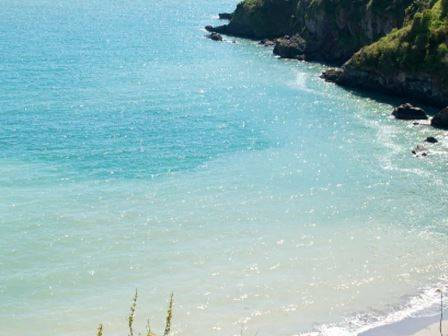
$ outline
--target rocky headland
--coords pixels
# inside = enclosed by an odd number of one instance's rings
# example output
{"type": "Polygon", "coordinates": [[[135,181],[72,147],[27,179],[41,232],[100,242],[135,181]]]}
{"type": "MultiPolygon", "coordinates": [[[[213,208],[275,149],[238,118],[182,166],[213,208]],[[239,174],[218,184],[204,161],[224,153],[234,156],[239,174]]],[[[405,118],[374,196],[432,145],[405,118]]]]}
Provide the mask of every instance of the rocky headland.
{"type": "Polygon", "coordinates": [[[265,45],[274,45],[274,53],[281,57],[320,62],[337,67],[327,70],[321,77],[343,86],[379,91],[412,99],[432,105],[443,107],[448,106],[448,0],[255,0],[245,0],[237,6],[228,24],[215,27],[208,26],[207,30],[217,33],[265,41],[265,45]]]}
{"type": "Polygon", "coordinates": [[[448,105],[448,33],[447,0],[439,0],[430,8],[415,14],[402,28],[394,30],[377,41],[360,49],[339,69],[333,69],[323,74],[324,78],[342,85],[358,88],[378,90],[391,94],[406,97],[410,97],[428,104],[443,107],[448,105]]]}

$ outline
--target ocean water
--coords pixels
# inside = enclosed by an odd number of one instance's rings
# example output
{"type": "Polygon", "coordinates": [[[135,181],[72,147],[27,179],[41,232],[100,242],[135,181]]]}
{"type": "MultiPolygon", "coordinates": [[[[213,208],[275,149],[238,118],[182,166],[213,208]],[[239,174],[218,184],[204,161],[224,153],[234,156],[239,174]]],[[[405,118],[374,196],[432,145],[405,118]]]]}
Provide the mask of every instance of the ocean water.
{"type": "Polygon", "coordinates": [[[174,335],[354,335],[363,330],[411,315],[430,312],[437,299],[435,288],[446,288],[448,265],[447,171],[448,141],[445,134],[422,125],[392,120],[389,113],[398,100],[353,93],[318,79],[324,65],[275,59],[270,50],[250,41],[228,38],[221,44],[205,39],[204,24],[218,24],[215,14],[235,8],[236,0],[145,0],[125,1],[115,0],[3,0],[0,21],[0,335],[93,335],[99,322],[104,324],[105,335],[126,335],[128,309],[135,289],[139,291],[136,328],[143,328],[148,317],[155,332],[162,330],[169,293],[174,292],[174,335]],[[428,145],[430,156],[415,159],[410,150],[430,135],[438,136],[440,144],[428,145]]]}

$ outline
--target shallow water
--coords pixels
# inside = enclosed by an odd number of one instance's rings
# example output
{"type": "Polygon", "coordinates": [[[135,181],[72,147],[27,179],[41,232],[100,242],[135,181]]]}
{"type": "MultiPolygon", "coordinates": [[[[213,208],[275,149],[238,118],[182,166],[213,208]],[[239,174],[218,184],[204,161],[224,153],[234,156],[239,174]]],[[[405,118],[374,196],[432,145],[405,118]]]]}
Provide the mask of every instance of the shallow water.
{"type": "Polygon", "coordinates": [[[204,39],[203,25],[217,23],[216,12],[233,10],[236,1],[77,1],[7,0],[0,15],[0,296],[0,335],[91,335],[102,321],[107,335],[125,334],[130,300],[135,288],[139,288],[138,327],[143,327],[148,315],[155,330],[161,328],[170,291],[175,295],[174,334],[217,335],[289,335],[312,332],[343,336],[429,308],[436,299],[433,289],[445,285],[448,266],[448,222],[446,217],[448,141],[440,131],[390,119],[391,106],[399,101],[378,97],[378,101],[342,89],[317,78],[324,66],[276,59],[269,50],[250,41],[227,39],[223,44],[204,39]],[[431,146],[429,158],[413,158],[409,151],[429,135],[436,135],[442,142],[431,146]]]}

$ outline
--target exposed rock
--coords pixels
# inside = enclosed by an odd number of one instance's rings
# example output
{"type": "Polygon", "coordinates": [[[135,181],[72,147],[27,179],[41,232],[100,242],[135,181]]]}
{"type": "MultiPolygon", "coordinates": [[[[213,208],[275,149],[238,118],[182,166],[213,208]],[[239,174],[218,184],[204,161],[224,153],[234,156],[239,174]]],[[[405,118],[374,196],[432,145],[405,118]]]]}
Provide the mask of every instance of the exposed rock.
{"type": "Polygon", "coordinates": [[[218,33],[214,32],[212,32],[206,36],[208,37],[208,38],[215,41],[221,41],[223,40],[222,36],[218,33]]]}
{"type": "Polygon", "coordinates": [[[210,32],[213,32],[214,31],[214,27],[210,25],[206,25],[208,26],[205,26],[205,29],[210,32]]]}
{"type": "Polygon", "coordinates": [[[339,68],[330,68],[323,72],[320,77],[326,80],[326,81],[335,82],[337,83],[338,82],[343,71],[339,68]]]}
{"type": "Polygon", "coordinates": [[[259,44],[261,45],[268,46],[266,47],[270,46],[274,46],[275,44],[276,43],[272,40],[268,39],[264,39],[260,41],[259,44]]]}
{"type": "Polygon", "coordinates": [[[447,0],[359,0],[355,1],[343,0],[243,0],[237,7],[228,24],[216,27],[207,27],[208,31],[254,39],[274,39],[287,35],[294,37],[299,36],[301,41],[294,46],[290,39],[280,38],[276,45],[275,53],[286,58],[303,59],[337,65],[343,65],[342,72],[328,70],[322,77],[344,86],[379,91],[394,95],[415,99],[433,105],[448,106],[448,30],[444,28],[448,23],[447,0]]]}
{"type": "Polygon", "coordinates": [[[293,14],[296,8],[298,0],[245,0],[238,4],[236,9],[232,15],[230,22],[226,25],[213,27],[213,31],[223,34],[253,39],[275,38],[289,33],[293,25],[293,14]]]}
{"type": "Polygon", "coordinates": [[[438,140],[434,137],[430,136],[426,138],[425,142],[432,143],[433,143],[433,144],[438,142],[438,140]]]}
{"type": "Polygon", "coordinates": [[[426,112],[422,109],[418,107],[416,107],[408,103],[400,105],[393,110],[392,114],[395,118],[405,120],[424,120],[428,119],[426,112]]]}
{"type": "Polygon", "coordinates": [[[428,152],[426,148],[420,145],[418,145],[412,150],[412,154],[414,154],[416,156],[427,156],[428,154],[428,152]]]}
{"type": "Polygon", "coordinates": [[[432,118],[431,123],[432,126],[437,128],[444,129],[448,129],[448,106],[440,111],[432,118]]]}
{"type": "Polygon", "coordinates": [[[304,55],[306,47],[306,43],[304,39],[299,35],[295,35],[291,37],[287,35],[283,37],[276,40],[275,45],[273,52],[274,54],[279,56],[283,58],[287,58],[303,60],[305,59],[305,55],[304,55]]]}
{"type": "Polygon", "coordinates": [[[400,29],[393,31],[387,36],[359,50],[351,58],[343,67],[344,72],[338,84],[354,87],[386,92],[390,94],[417,99],[432,105],[443,106],[448,106],[448,48],[446,44],[448,40],[448,30],[437,28],[448,25],[448,10],[440,10],[448,7],[446,0],[435,0],[427,2],[433,7],[415,15],[400,29]]]}
{"type": "Polygon", "coordinates": [[[342,65],[360,48],[373,42],[389,33],[393,28],[402,27],[406,14],[406,10],[415,0],[373,0],[344,1],[338,0],[298,0],[295,16],[295,26],[300,34],[307,42],[306,59],[320,61],[337,65],[342,65]]]}
{"type": "Polygon", "coordinates": [[[351,57],[360,48],[373,42],[390,32],[393,28],[397,28],[402,26],[407,15],[411,15],[419,9],[415,4],[423,1],[411,0],[360,0],[354,1],[332,0],[243,0],[237,7],[231,18],[230,22],[226,25],[212,28],[218,33],[243,37],[254,39],[275,38],[287,35],[293,36],[298,33],[307,43],[306,56],[307,60],[321,61],[333,64],[341,65],[351,57]]]}
{"type": "Polygon", "coordinates": [[[232,18],[232,13],[219,13],[219,19],[224,20],[231,20],[232,18]]]}
{"type": "Polygon", "coordinates": [[[408,98],[416,99],[420,101],[431,105],[444,106],[448,105],[448,95],[444,92],[446,89],[439,81],[436,77],[425,74],[416,74],[412,72],[405,72],[395,73],[392,71],[382,71],[377,68],[365,68],[354,66],[349,60],[341,69],[339,76],[333,77],[325,77],[326,80],[332,81],[340,85],[357,89],[363,89],[382,92],[388,94],[408,98]]]}

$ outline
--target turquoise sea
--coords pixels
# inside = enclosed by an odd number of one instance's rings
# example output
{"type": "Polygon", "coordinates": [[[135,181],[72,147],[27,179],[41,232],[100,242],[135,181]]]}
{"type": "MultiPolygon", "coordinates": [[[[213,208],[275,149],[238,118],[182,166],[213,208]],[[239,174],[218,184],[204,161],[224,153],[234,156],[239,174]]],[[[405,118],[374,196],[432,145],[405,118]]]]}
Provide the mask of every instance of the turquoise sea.
{"type": "Polygon", "coordinates": [[[448,285],[448,170],[448,140],[442,132],[390,118],[391,107],[400,101],[382,97],[372,98],[337,87],[318,78],[325,66],[277,59],[270,50],[250,41],[228,38],[221,44],[206,39],[203,25],[218,24],[216,13],[234,10],[237,0],[131,0],[2,0],[0,24],[0,335],[94,335],[98,323],[104,323],[105,335],[125,335],[131,296],[138,287],[137,327],[143,327],[148,317],[156,333],[162,327],[169,294],[174,291],[174,335],[218,336],[239,335],[349,335],[414,314],[429,314],[438,298],[433,289],[448,285]],[[442,141],[430,146],[430,156],[415,159],[410,150],[431,134],[442,141]]]}

